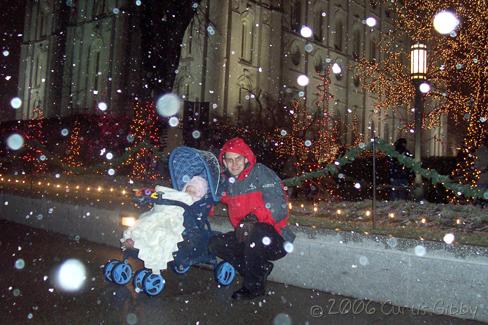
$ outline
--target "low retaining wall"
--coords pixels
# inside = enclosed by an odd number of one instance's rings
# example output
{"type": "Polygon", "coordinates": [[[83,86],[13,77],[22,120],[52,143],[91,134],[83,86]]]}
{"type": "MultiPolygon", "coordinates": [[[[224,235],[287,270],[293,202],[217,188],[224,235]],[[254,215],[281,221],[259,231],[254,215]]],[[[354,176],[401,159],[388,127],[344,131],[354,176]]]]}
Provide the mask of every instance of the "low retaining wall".
{"type": "MultiPolygon", "coordinates": [[[[415,311],[421,310],[463,318],[488,321],[488,248],[462,245],[446,245],[442,243],[359,234],[350,232],[337,232],[329,230],[320,230],[303,227],[294,227],[297,236],[294,246],[294,251],[275,263],[275,269],[269,279],[305,288],[311,288],[361,299],[366,299],[411,308],[415,311]]],[[[45,199],[35,199],[0,193],[0,218],[35,227],[65,234],[75,239],[80,238],[117,247],[124,228],[120,225],[120,215],[135,212],[118,209],[104,209],[88,206],[82,206],[45,199]]],[[[211,218],[212,227],[220,231],[227,231],[231,228],[226,218],[211,218]]]]}

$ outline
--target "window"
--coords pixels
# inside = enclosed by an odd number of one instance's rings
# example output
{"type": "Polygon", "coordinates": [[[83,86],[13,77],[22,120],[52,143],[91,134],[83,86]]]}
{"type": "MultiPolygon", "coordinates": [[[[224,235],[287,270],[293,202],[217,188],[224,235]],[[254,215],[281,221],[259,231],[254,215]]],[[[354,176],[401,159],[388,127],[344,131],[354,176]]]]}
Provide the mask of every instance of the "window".
{"type": "Polygon", "coordinates": [[[93,16],[97,16],[102,15],[105,13],[105,4],[106,0],[95,0],[93,6],[93,16]]]}
{"type": "Polygon", "coordinates": [[[242,105],[247,100],[246,96],[248,96],[248,91],[244,88],[241,86],[239,89],[239,96],[238,103],[242,105]]]}
{"type": "Polygon", "coordinates": [[[42,68],[39,61],[39,56],[36,56],[35,59],[35,64],[33,68],[35,72],[35,74],[33,80],[34,81],[33,84],[35,88],[38,88],[40,86],[40,82],[41,68],[42,68]]]}
{"type": "Polygon", "coordinates": [[[297,45],[291,55],[291,59],[293,64],[295,65],[299,65],[301,60],[301,53],[298,47],[297,45]]]}
{"type": "Polygon", "coordinates": [[[373,61],[377,61],[377,43],[375,39],[372,39],[370,43],[370,60],[373,61]]]}
{"type": "Polygon", "coordinates": [[[86,79],[87,83],[86,84],[87,90],[91,92],[96,95],[101,89],[101,55],[101,51],[103,43],[100,38],[96,38],[92,43],[89,48],[88,63],[87,61],[86,79]]]}
{"type": "Polygon", "coordinates": [[[357,75],[356,74],[353,78],[353,83],[355,87],[359,87],[360,85],[360,77],[357,75]]]}
{"type": "Polygon", "coordinates": [[[97,51],[95,55],[95,69],[94,86],[94,90],[97,90],[97,92],[100,88],[100,51],[97,51]]]}
{"type": "Polygon", "coordinates": [[[315,68],[316,73],[324,73],[326,69],[326,64],[324,60],[320,57],[315,61],[314,69],[315,68]]]}
{"type": "Polygon", "coordinates": [[[357,60],[360,58],[361,54],[361,35],[359,30],[355,30],[353,34],[353,48],[352,55],[355,60],[357,60]]]}
{"type": "Polygon", "coordinates": [[[299,32],[301,27],[301,1],[299,0],[295,0],[292,5],[291,8],[291,17],[290,22],[291,20],[291,30],[295,32],[299,32]]]}
{"type": "Polygon", "coordinates": [[[245,20],[242,21],[241,30],[241,58],[246,61],[248,62],[252,62],[252,58],[253,38],[253,29],[252,22],[245,20]]]}
{"type": "Polygon", "coordinates": [[[321,42],[323,41],[324,33],[323,34],[324,22],[324,18],[325,18],[322,11],[318,11],[315,16],[315,24],[314,37],[316,41],[321,42]]]}
{"type": "Polygon", "coordinates": [[[45,20],[45,16],[43,12],[41,10],[40,15],[40,36],[41,38],[45,36],[46,36],[45,20]]]}
{"type": "Polygon", "coordinates": [[[390,132],[389,124],[387,123],[385,123],[383,129],[383,139],[386,141],[391,141],[390,132]]]}
{"type": "Polygon", "coordinates": [[[342,51],[343,47],[343,24],[340,20],[336,22],[335,34],[334,43],[334,48],[339,51],[342,51]]]}
{"type": "Polygon", "coordinates": [[[190,57],[192,53],[193,33],[194,25],[194,20],[192,20],[190,24],[189,32],[188,36],[187,47],[187,53],[190,57]]]}

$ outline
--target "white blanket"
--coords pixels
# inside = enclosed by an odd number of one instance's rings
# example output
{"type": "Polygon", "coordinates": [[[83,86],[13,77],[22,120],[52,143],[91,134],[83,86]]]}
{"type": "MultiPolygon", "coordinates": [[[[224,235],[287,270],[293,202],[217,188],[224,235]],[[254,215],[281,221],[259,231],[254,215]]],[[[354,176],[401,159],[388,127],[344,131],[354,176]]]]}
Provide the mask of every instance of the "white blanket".
{"type": "MultiPolygon", "coordinates": [[[[130,238],[134,241],[134,248],[139,249],[138,257],[144,262],[144,266],[156,273],[167,268],[167,263],[173,259],[172,253],[177,250],[177,243],[183,240],[182,233],[184,231],[183,222],[184,220],[183,215],[184,209],[177,206],[155,204],[152,209],[142,214],[133,226],[125,231],[123,235],[124,240],[130,238]]],[[[189,205],[193,203],[191,196],[187,193],[160,186],[156,186],[156,192],[164,192],[163,198],[179,201],[189,205]]]]}

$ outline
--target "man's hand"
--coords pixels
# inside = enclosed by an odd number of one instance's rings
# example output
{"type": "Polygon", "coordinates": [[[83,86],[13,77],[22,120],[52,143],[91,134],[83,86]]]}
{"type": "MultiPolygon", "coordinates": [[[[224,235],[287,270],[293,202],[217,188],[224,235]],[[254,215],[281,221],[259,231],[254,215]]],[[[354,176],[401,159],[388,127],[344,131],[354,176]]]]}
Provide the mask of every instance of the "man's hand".
{"type": "Polygon", "coordinates": [[[235,231],[237,240],[239,242],[245,242],[250,235],[253,230],[254,226],[258,221],[258,218],[253,214],[248,214],[243,218],[241,222],[237,227],[235,231]]]}
{"type": "Polygon", "coordinates": [[[242,219],[241,223],[254,223],[258,222],[258,219],[256,215],[252,213],[251,213],[247,215],[242,219]]]}

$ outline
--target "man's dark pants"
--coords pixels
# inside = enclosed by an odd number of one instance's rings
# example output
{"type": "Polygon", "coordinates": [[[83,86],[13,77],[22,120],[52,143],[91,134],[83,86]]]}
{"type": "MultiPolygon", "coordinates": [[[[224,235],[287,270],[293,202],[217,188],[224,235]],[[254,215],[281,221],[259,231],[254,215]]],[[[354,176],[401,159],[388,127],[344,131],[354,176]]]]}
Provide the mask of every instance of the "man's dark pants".
{"type": "Polygon", "coordinates": [[[264,223],[257,222],[250,225],[250,227],[239,227],[234,231],[217,235],[211,238],[209,242],[209,251],[215,255],[232,264],[244,279],[243,287],[253,292],[264,290],[266,285],[266,278],[272,265],[269,261],[277,260],[285,256],[286,252],[283,246],[284,240],[271,225],[264,223]]]}

